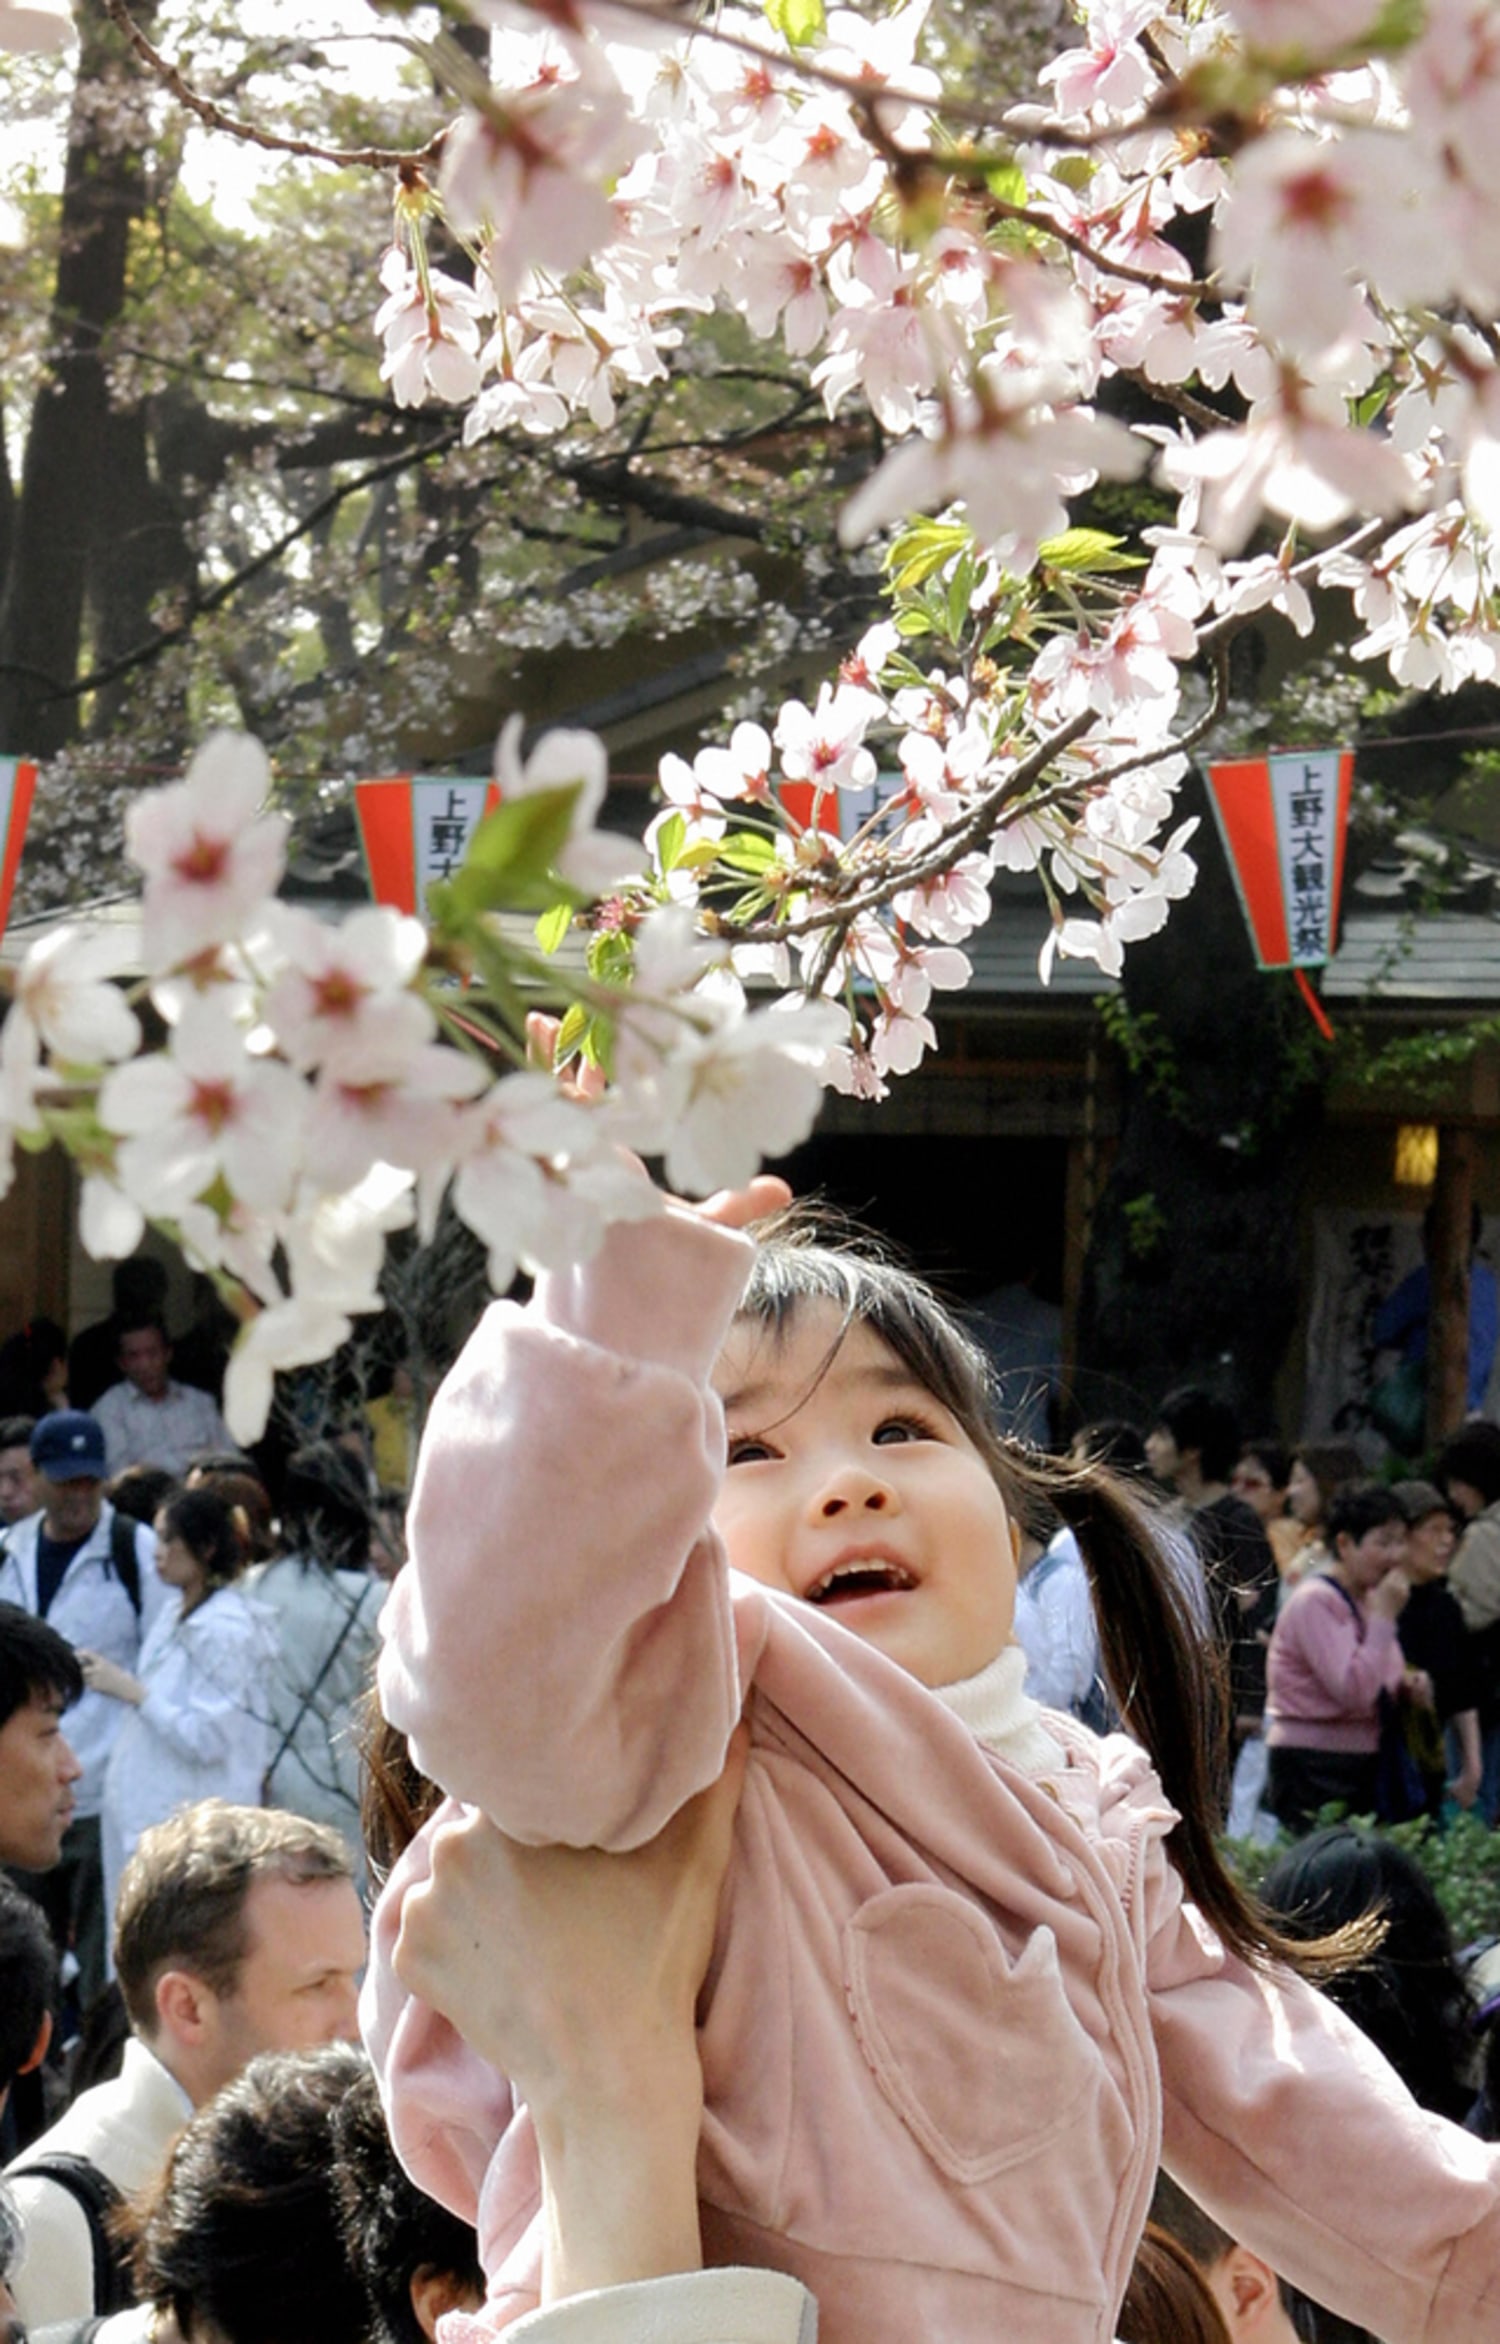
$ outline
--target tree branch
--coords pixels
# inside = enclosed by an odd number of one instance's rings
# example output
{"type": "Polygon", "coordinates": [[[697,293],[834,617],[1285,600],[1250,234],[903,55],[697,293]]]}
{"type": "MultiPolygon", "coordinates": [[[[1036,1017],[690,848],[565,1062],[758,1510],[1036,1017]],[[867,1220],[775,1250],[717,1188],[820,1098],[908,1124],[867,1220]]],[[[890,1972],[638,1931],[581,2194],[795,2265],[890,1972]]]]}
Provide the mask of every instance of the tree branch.
{"type": "Polygon", "coordinates": [[[454,445],[461,436],[462,425],[456,425],[416,448],[399,452],[347,482],[335,486],[268,547],[196,601],[186,617],[130,651],[69,685],[55,688],[52,698],[78,698],[149,662],[189,634],[198,621],[231,599],[241,588],[280,559],[289,548],[317,527],[321,520],[350,497],[396,473],[454,445]]]}
{"type": "Polygon", "coordinates": [[[209,128],[269,151],[287,153],[345,168],[397,169],[425,166],[440,156],[445,131],[440,131],[419,150],[392,150],[380,148],[338,149],[294,137],[264,131],[256,125],[232,115],[191,87],[177,67],[156,48],[134,20],[124,0],[102,0],[103,8],[136,53],[173,96],[209,128]]]}

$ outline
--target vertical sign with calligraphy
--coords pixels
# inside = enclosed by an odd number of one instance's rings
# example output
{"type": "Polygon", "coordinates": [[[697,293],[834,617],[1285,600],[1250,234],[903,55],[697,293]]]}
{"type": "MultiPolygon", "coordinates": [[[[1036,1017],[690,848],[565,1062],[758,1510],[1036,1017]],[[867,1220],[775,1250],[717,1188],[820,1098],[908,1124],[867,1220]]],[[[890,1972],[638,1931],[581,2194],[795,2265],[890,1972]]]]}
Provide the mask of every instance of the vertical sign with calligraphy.
{"type": "Polygon", "coordinates": [[[1320,966],[1329,959],[1333,946],[1336,865],[1341,843],[1338,831],[1340,753],[1322,752],[1304,756],[1277,756],[1269,761],[1287,919],[1290,964],[1294,966],[1320,966]]]}
{"type": "Polygon", "coordinates": [[[1263,967],[1304,969],[1324,965],[1332,954],[1338,917],[1353,770],[1353,753],[1336,749],[1281,753],[1271,757],[1210,766],[1209,795],[1240,897],[1258,963],[1263,967]]]}
{"type": "Polygon", "coordinates": [[[453,877],[484,814],[500,801],[495,783],[483,778],[404,775],[362,781],[355,786],[356,811],[372,893],[377,901],[410,913],[422,909],[430,883],[453,877]]]}

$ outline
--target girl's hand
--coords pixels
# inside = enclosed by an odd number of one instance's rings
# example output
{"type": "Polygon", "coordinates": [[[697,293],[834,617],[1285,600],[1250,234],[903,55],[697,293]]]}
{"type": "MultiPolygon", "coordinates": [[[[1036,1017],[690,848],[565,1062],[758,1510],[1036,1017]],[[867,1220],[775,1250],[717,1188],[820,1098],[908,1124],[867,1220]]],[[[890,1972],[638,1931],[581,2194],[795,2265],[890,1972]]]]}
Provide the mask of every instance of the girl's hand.
{"type": "Polygon", "coordinates": [[[1430,1673],[1420,1668],[1407,1668],[1403,1682],[1406,1696],[1414,1705],[1427,1709],[1435,1709],[1435,1691],[1430,1673]]]}
{"type": "Polygon", "coordinates": [[[761,1218],[784,1209],[792,1200],[792,1190],[786,1181],[774,1175],[757,1175],[745,1189],[720,1191],[691,1207],[703,1217],[730,1228],[740,1229],[761,1218]]]}
{"type": "Polygon", "coordinates": [[[87,1688],[137,1707],[145,1701],[147,1687],[121,1665],[106,1657],[80,1647],[78,1655],[87,1688]]]}
{"type": "MultiPolygon", "coordinates": [[[[702,1201],[672,1199],[722,1226],[739,1229],[790,1204],[792,1192],[787,1183],[776,1176],[762,1175],[752,1180],[745,1189],[720,1191],[702,1201]]],[[[552,1072],[561,1021],[543,1012],[531,1012],[526,1018],[527,1047],[536,1066],[552,1072]]],[[[564,1094],[585,1102],[600,1097],[606,1085],[602,1070],[581,1060],[557,1079],[564,1094]]]]}

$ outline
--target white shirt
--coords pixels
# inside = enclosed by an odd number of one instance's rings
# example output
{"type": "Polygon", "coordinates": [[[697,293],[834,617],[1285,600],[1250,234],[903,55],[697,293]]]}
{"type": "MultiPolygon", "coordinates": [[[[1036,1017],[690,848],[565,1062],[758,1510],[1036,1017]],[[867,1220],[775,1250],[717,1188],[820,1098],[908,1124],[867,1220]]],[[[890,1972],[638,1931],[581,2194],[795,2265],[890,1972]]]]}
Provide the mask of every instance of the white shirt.
{"type": "Polygon", "coordinates": [[[181,1476],[194,1457],[209,1452],[239,1451],[211,1395],[170,1379],[161,1400],[150,1399],[127,1379],[112,1385],[91,1410],[104,1432],[109,1478],[131,1465],[157,1466],[181,1476]]]}
{"type": "Polygon", "coordinates": [[[795,2279],[771,2270],[729,2267],[673,2275],[585,2293],[529,2313],[505,2332],[513,2344],[816,2344],[817,2308],[813,2297],[795,2279]]]}
{"type": "MultiPolygon", "coordinates": [[[[21,2167],[38,2155],[64,2151],[88,2157],[125,2196],[132,2196],[153,2184],[176,2137],[193,2112],[187,2094],[145,2044],[133,2035],[126,2043],[120,2075],[83,2093],[50,2130],[14,2161],[21,2167]]],[[[75,2199],[58,2182],[37,2177],[10,2181],[26,2232],[21,2259],[10,2279],[18,2310],[32,2332],[45,2323],[91,2314],[93,2266],[88,2220],[75,2199]]]]}
{"type": "Polygon", "coordinates": [[[1100,1653],[1088,1578],[1073,1532],[1065,1527],[1057,1532],[1042,1556],[1018,1582],[1012,1631],[1027,1656],[1025,1687],[1028,1696],[1047,1707],[1075,1713],[1087,1700],[1099,1673],[1100,1653]]]}
{"type": "Polygon", "coordinates": [[[160,1613],[143,1641],[136,1673],[148,1689],[139,1707],[122,1704],[126,1715],[112,1749],[105,1780],[102,1816],[102,1847],[106,1912],[112,1916],[119,1876],[142,1831],[172,1814],[178,1806],[214,1795],[239,1804],[259,1805],[271,1746],[268,1677],[275,1660],[275,1639],[268,1622],[237,1586],[220,1587],[183,1619],[178,1598],[160,1613]]]}
{"type": "MultiPolygon", "coordinates": [[[[138,1674],[141,1643],[163,1608],[174,1600],[155,1572],[155,1537],[145,1525],[135,1526],[134,1536],[141,1601],[139,1618],[111,1559],[113,1508],[105,1501],[94,1529],[70,1559],[47,1615],[48,1624],[76,1647],[91,1650],[138,1674]]],[[[107,1760],[127,1714],[125,1704],[90,1689],[67,1712],[66,1737],[84,1771],[75,1793],[77,1814],[90,1817],[100,1811],[107,1760]]],[[[39,1511],[6,1532],[0,1570],[0,1599],[16,1603],[35,1616],[38,1612],[37,1547],[44,1516],[39,1511]]]]}

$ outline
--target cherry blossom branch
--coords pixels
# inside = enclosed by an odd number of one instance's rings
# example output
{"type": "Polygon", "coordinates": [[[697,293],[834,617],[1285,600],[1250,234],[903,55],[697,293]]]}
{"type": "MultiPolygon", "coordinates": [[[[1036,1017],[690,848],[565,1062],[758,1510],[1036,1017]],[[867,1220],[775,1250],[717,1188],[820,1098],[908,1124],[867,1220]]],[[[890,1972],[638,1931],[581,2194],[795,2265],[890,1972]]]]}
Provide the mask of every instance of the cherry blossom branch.
{"type": "MultiPolygon", "coordinates": [[[[1096,711],[1088,709],[1073,717],[1045,739],[1002,780],[941,828],[928,849],[904,862],[898,871],[879,879],[821,913],[810,913],[789,922],[761,922],[743,930],[745,941],[784,940],[801,935],[824,933],[835,920],[847,928],[862,913],[877,909],[924,880],[947,871],[964,852],[977,845],[993,830],[1007,802],[1029,788],[1054,760],[1100,720],[1096,711]]],[[[1048,795],[1066,796],[1079,786],[1071,780],[1048,795]]]]}
{"type": "Polygon", "coordinates": [[[344,168],[407,169],[431,163],[440,156],[445,132],[441,130],[421,148],[394,150],[375,147],[340,149],[288,135],[269,132],[229,112],[193,88],[172,61],[156,48],[133,18],[124,0],[102,0],[105,11],[140,59],[172,95],[208,128],[269,151],[286,153],[344,168]]]}
{"type": "Polygon", "coordinates": [[[1130,382],[1147,396],[1205,431],[1219,431],[1232,427],[1234,418],[1214,408],[1178,384],[1154,382],[1142,369],[1121,366],[1118,370],[1119,379],[1130,382]]]}

